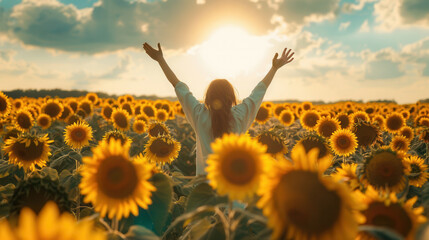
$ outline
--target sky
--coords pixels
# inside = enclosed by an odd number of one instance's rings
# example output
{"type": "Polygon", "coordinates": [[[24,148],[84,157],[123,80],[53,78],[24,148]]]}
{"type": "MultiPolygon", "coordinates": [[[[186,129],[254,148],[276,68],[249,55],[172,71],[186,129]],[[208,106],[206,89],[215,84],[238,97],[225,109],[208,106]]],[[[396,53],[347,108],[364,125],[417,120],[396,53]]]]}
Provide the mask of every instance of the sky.
{"type": "Polygon", "coordinates": [[[278,71],[265,96],[265,100],[337,101],[342,100],[394,100],[401,104],[410,103],[429,98],[429,0],[153,0],[0,0],[0,91],[19,89],[75,89],[114,94],[157,95],[161,97],[175,96],[174,89],[166,79],[157,63],[145,54],[142,45],[145,41],[154,46],[161,43],[165,59],[181,81],[185,82],[198,99],[202,99],[210,81],[219,78],[226,78],[235,86],[240,99],[245,98],[270,69],[273,56],[286,48],[295,52],[295,60],[278,71]]]}

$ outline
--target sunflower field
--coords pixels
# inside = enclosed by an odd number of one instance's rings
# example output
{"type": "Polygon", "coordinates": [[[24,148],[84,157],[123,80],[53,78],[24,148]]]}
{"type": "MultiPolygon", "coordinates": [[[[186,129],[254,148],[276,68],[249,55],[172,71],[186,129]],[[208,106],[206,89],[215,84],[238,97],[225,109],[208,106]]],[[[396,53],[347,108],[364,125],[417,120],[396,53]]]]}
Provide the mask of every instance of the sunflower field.
{"type": "Polygon", "coordinates": [[[215,239],[293,239],[297,240],[316,239],[429,239],[427,218],[429,214],[429,104],[419,102],[412,104],[339,102],[334,104],[314,105],[310,102],[296,103],[263,102],[251,128],[244,135],[226,134],[212,143],[213,152],[207,160],[206,175],[195,176],[195,133],[183,114],[180,103],[163,100],[135,99],[129,95],[113,98],[99,98],[94,92],[78,98],[26,98],[12,99],[0,91],[0,240],[43,239],[215,239]]]}

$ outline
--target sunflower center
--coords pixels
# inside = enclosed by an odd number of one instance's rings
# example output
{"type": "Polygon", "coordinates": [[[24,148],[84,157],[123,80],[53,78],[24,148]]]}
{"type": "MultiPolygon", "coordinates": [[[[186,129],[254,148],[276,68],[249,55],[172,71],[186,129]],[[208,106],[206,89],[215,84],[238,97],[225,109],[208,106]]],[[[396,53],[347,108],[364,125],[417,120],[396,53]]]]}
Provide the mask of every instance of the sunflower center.
{"type": "Polygon", "coordinates": [[[389,152],[381,152],[376,155],[370,159],[366,167],[366,171],[368,178],[369,183],[377,187],[386,187],[384,186],[392,187],[399,183],[403,178],[404,173],[403,171],[403,167],[401,159],[394,154],[389,152]]]}
{"type": "Polygon", "coordinates": [[[313,113],[308,113],[303,119],[304,124],[309,127],[313,127],[316,126],[318,119],[319,121],[319,116],[317,114],[313,113]]]}
{"type": "Polygon", "coordinates": [[[340,123],[341,128],[343,128],[344,129],[349,127],[350,123],[349,119],[347,115],[341,115],[337,117],[340,123]]]}
{"type": "Polygon", "coordinates": [[[367,220],[366,224],[371,225],[382,227],[386,227],[394,230],[401,234],[403,237],[407,237],[412,228],[412,224],[411,220],[405,210],[399,204],[395,203],[391,204],[388,206],[381,202],[374,202],[369,205],[368,209],[363,212],[367,220]]]}
{"type": "Polygon", "coordinates": [[[268,109],[267,109],[264,107],[260,107],[260,108],[257,114],[256,119],[260,121],[262,121],[266,120],[269,116],[269,114],[268,109]]]}
{"type": "Polygon", "coordinates": [[[116,113],[113,118],[114,121],[119,127],[124,129],[128,127],[128,120],[126,116],[124,114],[120,113],[116,113]]]}
{"type": "Polygon", "coordinates": [[[2,112],[6,110],[7,108],[7,102],[5,98],[1,97],[0,98],[0,112],[2,112]]]}
{"type": "Polygon", "coordinates": [[[42,126],[47,126],[49,123],[49,119],[45,117],[43,117],[39,119],[39,125],[42,126]]]}
{"type": "Polygon", "coordinates": [[[292,118],[291,114],[283,114],[282,117],[283,122],[288,123],[290,123],[292,119],[292,118]]]}
{"type": "Polygon", "coordinates": [[[324,121],[320,126],[320,131],[322,135],[322,136],[326,137],[330,137],[334,131],[335,132],[337,129],[337,127],[334,122],[328,121],[324,121]]]}
{"type": "Polygon", "coordinates": [[[267,153],[274,154],[281,152],[283,149],[283,144],[279,141],[267,134],[264,134],[259,137],[258,141],[263,144],[267,146],[267,153]]]}
{"type": "Polygon", "coordinates": [[[79,108],[80,108],[85,111],[86,115],[90,115],[91,113],[92,112],[90,103],[86,102],[84,102],[80,104],[79,108]]]}
{"type": "Polygon", "coordinates": [[[340,198],[336,192],[328,190],[320,180],[316,173],[306,171],[296,170],[284,175],[275,189],[273,196],[274,205],[277,210],[284,225],[291,224],[308,234],[319,234],[329,230],[334,226],[340,216],[341,204],[340,198]]]}
{"type": "Polygon", "coordinates": [[[48,103],[45,107],[44,112],[50,116],[51,118],[55,118],[59,115],[61,110],[60,106],[56,103],[48,103]]]}
{"type": "Polygon", "coordinates": [[[157,114],[157,118],[162,121],[166,120],[166,114],[164,112],[160,112],[158,113],[157,114]]]}
{"type": "Polygon", "coordinates": [[[305,149],[306,153],[309,153],[310,150],[314,148],[318,148],[319,150],[318,157],[319,159],[324,157],[328,154],[328,150],[325,145],[320,141],[316,139],[305,139],[302,141],[301,142],[305,149]]]}
{"type": "Polygon", "coordinates": [[[365,147],[372,145],[375,141],[377,139],[378,135],[377,129],[374,127],[370,125],[363,124],[359,124],[354,130],[354,132],[356,135],[358,143],[360,146],[365,147]]]}
{"type": "Polygon", "coordinates": [[[149,117],[154,117],[155,115],[154,109],[151,107],[147,106],[143,108],[143,112],[149,117]]]}
{"type": "Polygon", "coordinates": [[[137,123],[135,127],[137,131],[143,131],[144,129],[144,125],[141,123],[137,123]]]}
{"type": "Polygon", "coordinates": [[[112,108],[109,106],[107,106],[103,108],[103,115],[108,119],[110,119],[113,111],[112,112],[112,108]]]}
{"type": "Polygon", "coordinates": [[[29,129],[31,126],[31,121],[30,117],[26,114],[22,114],[24,113],[17,115],[17,122],[20,127],[24,129],[29,129]]]}
{"type": "Polygon", "coordinates": [[[154,153],[157,157],[161,158],[169,156],[170,154],[174,149],[174,143],[169,143],[162,139],[155,139],[152,143],[149,148],[152,153],[154,153]]]}
{"type": "Polygon", "coordinates": [[[133,194],[134,191],[137,186],[138,182],[137,172],[133,164],[128,160],[121,156],[110,156],[101,162],[96,176],[97,182],[101,191],[108,196],[112,198],[125,198],[133,194]]]}
{"type": "Polygon", "coordinates": [[[401,132],[401,136],[402,135],[408,139],[410,139],[412,134],[412,133],[409,129],[405,129],[401,132]]]}
{"type": "Polygon", "coordinates": [[[60,117],[60,119],[65,119],[71,114],[70,109],[69,107],[64,107],[63,111],[60,117]]]}
{"type": "Polygon", "coordinates": [[[237,185],[244,185],[249,183],[255,177],[257,170],[255,159],[246,152],[230,152],[224,159],[221,164],[221,168],[222,174],[230,183],[237,185]]]}
{"type": "Polygon", "coordinates": [[[19,160],[24,161],[32,162],[38,159],[43,155],[44,149],[44,144],[39,142],[36,146],[33,140],[27,140],[25,141],[30,141],[30,143],[27,147],[25,142],[16,142],[13,144],[12,151],[14,155],[16,155],[19,160]]]}
{"type": "Polygon", "coordinates": [[[350,146],[351,142],[349,137],[345,135],[341,135],[343,136],[339,136],[337,140],[337,146],[342,149],[348,149],[350,146]]]}
{"type": "Polygon", "coordinates": [[[422,171],[420,167],[416,164],[410,164],[411,168],[411,174],[407,177],[411,180],[415,180],[418,179],[422,171]]]}
{"type": "Polygon", "coordinates": [[[71,139],[76,142],[81,142],[85,140],[87,136],[86,130],[80,127],[79,127],[74,129],[73,129],[70,135],[71,139]]]}
{"type": "Polygon", "coordinates": [[[149,130],[149,135],[153,137],[155,137],[159,135],[163,135],[168,133],[167,132],[162,126],[157,124],[158,125],[156,125],[152,128],[149,130]]]}
{"type": "Polygon", "coordinates": [[[391,130],[397,130],[401,128],[403,124],[403,122],[401,118],[397,116],[391,116],[393,117],[389,117],[386,122],[386,126],[391,130]]]}
{"type": "Polygon", "coordinates": [[[407,149],[406,148],[406,144],[405,142],[401,140],[398,140],[394,142],[393,145],[394,149],[400,150],[399,151],[407,149]]]}

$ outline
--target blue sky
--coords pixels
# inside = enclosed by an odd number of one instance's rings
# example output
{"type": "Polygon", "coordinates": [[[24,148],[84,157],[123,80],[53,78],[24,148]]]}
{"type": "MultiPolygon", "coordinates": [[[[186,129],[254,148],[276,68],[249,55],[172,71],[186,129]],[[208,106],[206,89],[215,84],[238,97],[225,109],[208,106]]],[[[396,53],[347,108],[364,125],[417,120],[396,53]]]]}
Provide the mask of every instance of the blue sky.
{"type": "Polygon", "coordinates": [[[43,89],[49,88],[80,89],[118,94],[174,96],[174,91],[157,65],[141,50],[141,44],[146,41],[152,44],[162,43],[165,57],[180,79],[187,83],[197,97],[201,99],[209,82],[216,78],[226,78],[232,82],[242,99],[246,96],[269,69],[272,56],[286,47],[294,49],[296,60],[280,70],[267,92],[266,100],[292,99],[334,101],[347,99],[362,100],[393,99],[400,103],[410,103],[429,97],[429,1],[425,0],[227,0],[169,0],[165,1],[117,0],[0,0],[0,91],[20,88],[43,89]]]}

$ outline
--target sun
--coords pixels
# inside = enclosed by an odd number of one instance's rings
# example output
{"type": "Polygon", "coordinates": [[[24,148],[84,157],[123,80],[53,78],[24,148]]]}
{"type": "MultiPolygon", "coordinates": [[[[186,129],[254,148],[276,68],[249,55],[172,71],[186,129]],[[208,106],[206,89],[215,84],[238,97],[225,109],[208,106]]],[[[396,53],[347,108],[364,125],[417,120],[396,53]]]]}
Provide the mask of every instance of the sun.
{"type": "Polygon", "coordinates": [[[241,74],[253,69],[259,65],[264,63],[268,49],[271,45],[267,37],[250,35],[245,29],[235,25],[227,25],[215,30],[206,41],[199,46],[198,53],[210,72],[218,78],[233,78],[241,74]]]}

